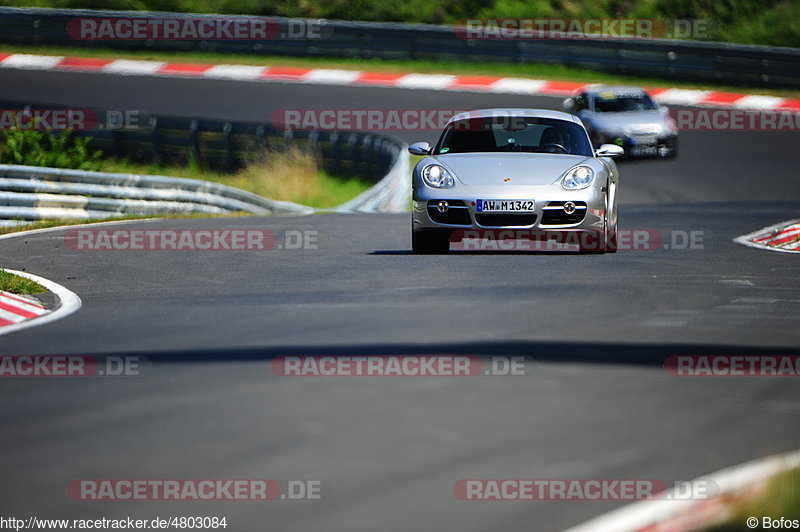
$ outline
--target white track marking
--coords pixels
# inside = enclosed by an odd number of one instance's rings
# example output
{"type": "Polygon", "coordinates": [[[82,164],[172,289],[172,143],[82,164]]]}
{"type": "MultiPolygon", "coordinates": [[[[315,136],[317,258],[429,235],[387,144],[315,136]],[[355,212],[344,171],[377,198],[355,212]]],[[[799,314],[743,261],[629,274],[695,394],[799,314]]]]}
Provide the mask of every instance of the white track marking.
{"type": "Polygon", "coordinates": [[[349,85],[354,83],[361,74],[361,71],[356,71],[329,69],[316,69],[309,72],[303,79],[308,82],[312,83],[331,84],[338,84],[349,85]]]}
{"type": "Polygon", "coordinates": [[[13,54],[0,62],[0,66],[8,68],[20,69],[43,70],[50,70],[56,67],[64,58],[63,56],[47,56],[28,54],[13,54]]]}
{"type": "Polygon", "coordinates": [[[257,66],[221,64],[214,66],[203,72],[201,77],[207,78],[218,79],[245,80],[254,80],[258,79],[267,71],[266,67],[257,66]]]}
{"type": "Polygon", "coordinates": [[[432,89],[434,90],[447,88],[450,83],[457,77],[453,75],[435,74],[422,74],[412,73],[397,79],[395,86],[403,88],[424,89],[432,89]]]}
{"type": "Polygon", "coordinates": [[[151,75],[157,73],[168,62],[158,61],[128,60],[120,59],[112,62],[102,68],[101,72],[128,75],[151,75]]]}
{"type": "Polygon", "coordinates": [[[55,294],[59,298],[60,304],[58,308],[35,318],[32,318],[20,323],[0,327],[0,335],[8,334],[32,327],[43,325],[65,317],[79,310],[82,304],[81,300],[76,294],[64,287],[52,281],[26,272],[5,269],[6,272],[29,279],[39,284],[55,294]]]}

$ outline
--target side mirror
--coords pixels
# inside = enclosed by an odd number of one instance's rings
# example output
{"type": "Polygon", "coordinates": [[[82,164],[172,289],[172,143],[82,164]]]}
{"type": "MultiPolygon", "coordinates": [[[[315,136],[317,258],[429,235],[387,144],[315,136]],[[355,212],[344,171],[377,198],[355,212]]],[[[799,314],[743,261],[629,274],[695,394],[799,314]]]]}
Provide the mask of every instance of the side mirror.
{"type": "Polygon", "coordinates": [[[669,108],[665,106],[661,105],[658,105],[658,109],[661,114],[666,116],[668,114],[669,110],[669,108]]]}
{"type": "Polygon", "coordinates": [[[602,144],[595,152],[596,157],[607,157],[611,158],[618,157],[624,155],[624,149],[618,145],[612,144],[602,144]]]}
{"type": "Polygon", "coordinates": [[[410,145],[408,149],[409,153],[422,156],[431,154],[431,145],[427,142],[417,142],[410,145]]]}
{"type": "Polygon", "coordinates": [[[570,111],[574,110],[575,106],[575,102],[573,98],[568,98],[562,101],[562,108],[566,111],[570,111]]]}

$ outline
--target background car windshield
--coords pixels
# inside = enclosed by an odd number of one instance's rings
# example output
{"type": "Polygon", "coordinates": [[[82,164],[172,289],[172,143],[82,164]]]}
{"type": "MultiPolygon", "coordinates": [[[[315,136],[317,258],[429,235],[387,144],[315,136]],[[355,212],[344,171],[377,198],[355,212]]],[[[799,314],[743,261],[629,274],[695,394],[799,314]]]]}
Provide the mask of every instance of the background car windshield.
{"type": "Polygon", "coordinates": [[[600,94],[595,99],[595,111],[599,113],[610,112],[649,111],[657,109],[656,105],[646,93],[624,94],[612,93],[610,94],[600,94]]]}
{"type": "Polygon", "coordinates": [[[461,120],[448,125],[435,149],[434,154],[492,152],[530,152],[592,156],[591,145],[584,129],[577,124],[565,120],[530,117],[503,116],[505,117],[476,118],[461,120]]]}

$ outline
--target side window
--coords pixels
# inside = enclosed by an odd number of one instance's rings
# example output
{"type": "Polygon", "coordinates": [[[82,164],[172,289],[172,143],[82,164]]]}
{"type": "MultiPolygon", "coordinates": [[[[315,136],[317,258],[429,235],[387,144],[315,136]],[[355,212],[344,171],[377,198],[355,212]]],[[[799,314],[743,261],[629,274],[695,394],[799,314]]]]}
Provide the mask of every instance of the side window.
{"type": "Polygon", "coordinates": [[[574,99],[575,103],[575,111],[579,111],[588,109],[588,99],[585,93],[581,93],[574,99]]]}

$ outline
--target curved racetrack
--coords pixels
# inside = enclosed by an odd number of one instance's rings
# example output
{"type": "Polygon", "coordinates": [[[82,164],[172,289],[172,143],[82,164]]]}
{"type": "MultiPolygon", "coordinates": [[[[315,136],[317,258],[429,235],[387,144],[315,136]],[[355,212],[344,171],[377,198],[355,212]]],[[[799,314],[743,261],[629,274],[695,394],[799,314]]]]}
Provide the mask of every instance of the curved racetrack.
{"type": "MultiPolygon", "coordinates": [[[[143,354],[153,363],[142,377],[74,379],[7,379],[0,388],[2,499],[3,514],[65,518],[226,514],[233,530],[319,531],[559,531],[621,504],[610,502],[461,502],[452,495],[453,482],[465,478],[629,478],[683,480],[757,457],[800,447],[800,386],[790,378],[672,378],[660,366],[667,356],[679,354],[796,354],[800,339],[800,267],[796,256],[746,248],[733,243],[733,237],[798,216],[797,132],[684,132],[676,160],[622,162],[620,224],[625,228],[703,233],[703,248],[621,251],[614,255],[455,253],[445,256],[411,256],[409,215],[318,215],[307,217],[199,219],[132,222],[117,226],[171,229],[250,228],[318,231],[319,249],[254,252],[79,252],[66,247],[63,230],[0,240],[2,266],[35,273],[60,283],[82,296],[83,309],[55,323],[0,337],[0,354],[143,354]],[[331,483],[332,497],[322,501],[255,503],[96,503],[71,501],[64,493],[68,481],[79,478],[240,478],[321,479],[331,483]],[[269,358],[289,354],[387,354],[391,353],[515,355],[528,356],[527,376],[458,378],[282,378],[270,372],[269,358]]],[[[559,107],[557,98],[393,89],[148,78],[6,70],[0,73],[3,98],[77,106],[141,109],[156,113],[236,119],[264,119],[280,108],[408,108],[559,107]]],[[[433,140],[436,132],[398,134],[406,141],[433,140]]]]}

